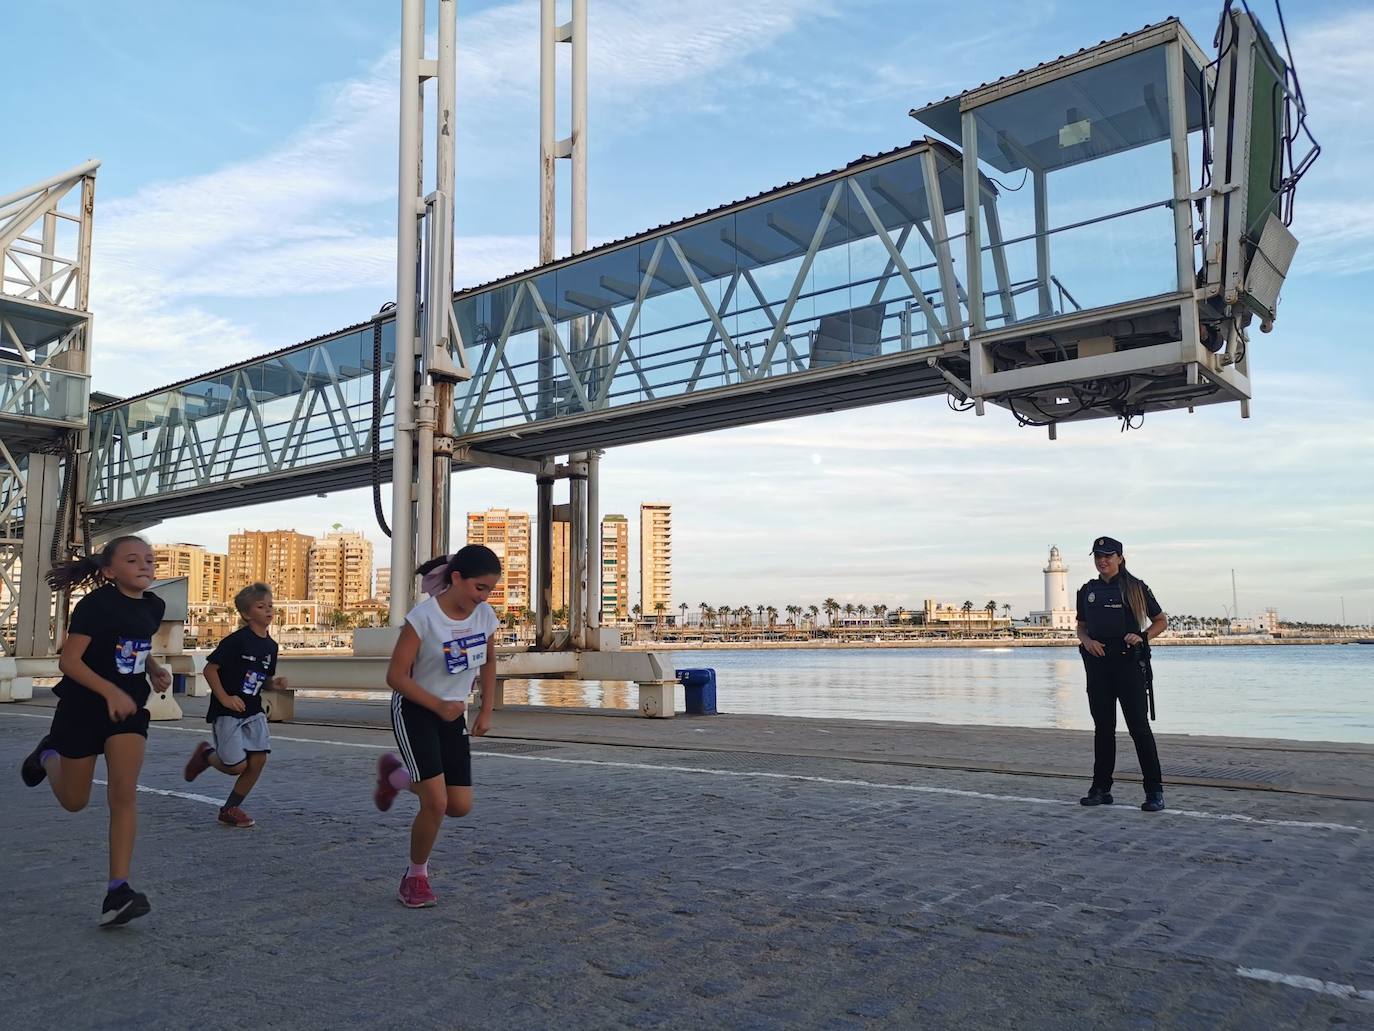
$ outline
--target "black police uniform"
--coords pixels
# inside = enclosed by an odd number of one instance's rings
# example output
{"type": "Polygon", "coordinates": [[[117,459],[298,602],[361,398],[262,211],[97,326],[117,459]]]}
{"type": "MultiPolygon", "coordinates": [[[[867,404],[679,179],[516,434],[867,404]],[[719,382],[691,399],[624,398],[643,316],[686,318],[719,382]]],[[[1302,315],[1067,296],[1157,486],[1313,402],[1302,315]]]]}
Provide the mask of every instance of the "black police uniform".
{"type": "MultiPolygon", "coordinates": [[[[1147,795],[1162,791],[1162,776],[1155,741],[1150,727],[1142,646],[1127,645],[1124,640],[1126,634],[1145,636],[1128,604],[1123,600],[1120,575],[1107,582],[1098,578],[1085,583],[1077,592],[1077,619],[1083,624],[1087,637],[1103,644],[1104,656],[1094,656],[1079,646],[1086,673],[1089,704],[1095,727],[1093,789],[1104,794],[1111,790],[1115,761],[1116,708],[1118,701],[1136,749],[1147,795]]],[[[1150,590],[1142,581],[1148,617],[1152,620],[1163,611],[1150,590]]]]}

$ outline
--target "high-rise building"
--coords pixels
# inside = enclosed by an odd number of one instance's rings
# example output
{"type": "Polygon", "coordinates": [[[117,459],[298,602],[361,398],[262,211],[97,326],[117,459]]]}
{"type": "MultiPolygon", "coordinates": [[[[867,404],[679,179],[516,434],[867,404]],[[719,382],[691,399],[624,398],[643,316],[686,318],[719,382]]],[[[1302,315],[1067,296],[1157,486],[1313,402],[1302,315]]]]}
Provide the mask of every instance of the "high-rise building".
{"type": "Polygon", "coordinates": [[[629,615],[629,526],[625,515],[609,514],[601,521],[601,605],[602,619],[608,623],[626,620],[629,615]]]}
{"type": "Polygon", "coordinates": [[[378,567],[375,572],[375,586],[374,597],[381,602],[390,602],[391,567],[378,567]]]}
{"type": "Polygon", "coordinates": [[[552,592],[551,609],[555,612],[568,609],[571,597],[570,578],[571,559],[569,545],[571,523],[564,521],[553,521],[552,526],[552,592]]]}
{"type": "Polygon", "coordinates": [[[309,597],[319,603],[322,617],[335,610],[355,608],[372,598],[372,577],[373,545],[361,532],[335,530],[316,540],[309,552],[309,597]]]}
{"type": "Polygon", "coordinates": [[[522,613],[531,607],[530,578],[531,566],[530,537],[530,514],[525,512],[516,512],[502,508],[495,508],[480,512],[469,512],[467,516],[467,543],[471,545],[483,545],[494,551],[502,563],[503,576],[487,600],[498,613],[503,616],[508,612],[522,613]]]}
{"type": "Polygon", "coordinates": [[[230,535],[226,581],[230,598],[239,589],[254,582],[264,582],[270,586],[276,600],[305,600],[309,594],[309,556],[314,537],[291,530],[245,531],[230,535]]]}
{"type": "Polygon", "coordinates": [[[647,617],[657,615],[661,604],[664,615],[672,609],[672,576],[671,505],[667,503],[645,503],[640,505],[641,527],[640,550],[640,602],[642,614],[647,617]]]}
{"type": "Polygon", "coordinates": [[[188,600],[189,604],[208,603],[224,603],[226,599],[226,577],[227,555],[209,552],[202,546],[184,543],[154,545],[155,574],[158,579],[185,577],[188,582],[188,600]]]}

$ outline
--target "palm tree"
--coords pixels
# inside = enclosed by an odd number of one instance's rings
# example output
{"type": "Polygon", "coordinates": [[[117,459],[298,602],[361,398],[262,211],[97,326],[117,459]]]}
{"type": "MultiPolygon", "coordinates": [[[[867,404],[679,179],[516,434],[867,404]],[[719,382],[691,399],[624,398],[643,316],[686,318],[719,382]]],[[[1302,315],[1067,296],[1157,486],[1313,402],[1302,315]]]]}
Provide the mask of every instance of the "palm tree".
{"type": "Polygon", "coordinates": [[[965,623],[964,624],[965,633],[967,634],[970,616],[974,606],[970,600],[966,600],[962,605],[961,608],[964,614],[965,623]]]}
{"type": "Polygon", "coordinates": [[[883,604],[878,604],[873,607],[873,611],[876,618],[885,623],[886,622],[885,617],[888,611],[888,606],[883,604]]]}
{"type": "Polygon", "coordinates": [[[997,607],[997,603],[993,600],[989,600],[984,607],[988,613],[989,624],[989,628],[992,627],[995,614],[997,607]]]}
{"type": "Polygon", "coordinates": [[[1004,617],[1010,625],[1012,608],[1009,604],[1004,603],[1002,606],[1004,617]]]}
{"type": "Polygon", "coordinates": [[[766,610],[768,617],[768,625],[770,628],[776,625],[778,613],[778,609],[773,606],[768,606],[766,610]]]}
{"type": "Polygon", "coordinates": [[[796,627],[803,610],[801,607],[796,605],[787,605],[785,610],[789,616],[793,626],[796,627]]]}
{"type": "Polygon", "coordinates": [[[640,604],[635,604],[631,610],[636,623],[638,623],[642,614],[642,608],[640,604]]]}
{"type": "Polygon", "coordinates": [[[832,596],[823,602],[823,607],[827,615],[828,621],[833,624],[835,616],[841,609],[840,605],[832,596]]]}
{"type": "Polygon", "coordinates": [[[731,618],[734,614],[734,610],[728,605],[720,605],[717,609],[719,615],[724,621],[724,625],[728,627],[731,623],[731,618]]]}
{"type": "Polygon", "coordinates": [[[661,627],[664,614],[666,613],[667,607],[666,602],[660,601],[655,604],[656,625],[661,627]]]}
{"type": "Polygon", "coordinates": [[[700,616],[703,627],[710,626],[710,606],[704,601],[699,603],[700,616]]]}
{"type": "Polygon", "coordinates": [[[866,619],[869,609],[866,604],[860,604],[857,608],[859,616],[866,619]]]}
{"type": "Polygon", "coordinates": [[[686,616],[688,608],[687,603],[681,603],[679,607],[681,614],[681,621],[680,626],[686,627],[686,616]]]}
{"type": "Polygon", "coordinates": [[[820,612],[820,608],[812,603],[807,610],[810,616],[812,629],[814,631],[820,612]]]}

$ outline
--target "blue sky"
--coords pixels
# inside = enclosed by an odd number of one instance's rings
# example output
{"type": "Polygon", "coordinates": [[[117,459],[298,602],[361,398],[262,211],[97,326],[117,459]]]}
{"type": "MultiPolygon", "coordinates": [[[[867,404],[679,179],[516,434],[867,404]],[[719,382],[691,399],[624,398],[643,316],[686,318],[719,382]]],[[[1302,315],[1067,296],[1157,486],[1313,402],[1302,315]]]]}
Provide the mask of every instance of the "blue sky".
{"type": "MultiPolygon", "coordinates": [[[[1323,620],[1374,621],[1374,386],[1363,303],[1374,291],[1374,202],[1369,189],[1373,13],[1364,4],[1308,0],[1285,11],[1323,157],[1299,193],[1294,229],[1302,242],[1273,333],[1253,343],[1254,417],[1242,421],[1235,405],[1152,419],[1127,437],[1111,421],[1069,425],[1054,444],[994,408],[982,420],[931,399],[615,450],[603,461],[603,511],[634,514],[641,499],[673,502],[676,603],[804,605],[831,596],[856,603],[918,604],[922,598],[1009,602],[1020,613],[1040,605],[1041,569],[1050,543],[1066,551],[1074,582],[1089,577],[1088,542],[1104,531],[1124,539],[1131,562],[1171,611],[1222,614],[1236,568],[1242,612],[1277,605],[1283,617],[1323,620]]],[[[6,82],[27,103],[8,105],[0,191],[99,157],[93,294],[95,388],[130,394],[364,319],[393,296],[397,3],[296,0],[285,4],[132,0],[51,0],[6,6],[6,82]]],[[[902,144],[921,134],[908,109],[1176,13],[1208,49],[1220,4],[1044,2],[930,5],[890,0],[696,0],[590,0],[590,230],[593,240],[614,238],[902,144]]],[[[537,4],[463,2],[459,8],[458,282],[475,283],[534,264],[537,232],[537,4]]],[[[217,548],[238,527],[289,526],[316,533],[338,520],[384,541],[360,492],[169,521],[148,531],[153,540],[194,540],[217,548]]],[[[533,483],[515,475],[479,472],[454,478],[455,510],[533,506],[533,483]]],[[[1251,6],[1277,32],[1270,3],[1251,6]]]]}

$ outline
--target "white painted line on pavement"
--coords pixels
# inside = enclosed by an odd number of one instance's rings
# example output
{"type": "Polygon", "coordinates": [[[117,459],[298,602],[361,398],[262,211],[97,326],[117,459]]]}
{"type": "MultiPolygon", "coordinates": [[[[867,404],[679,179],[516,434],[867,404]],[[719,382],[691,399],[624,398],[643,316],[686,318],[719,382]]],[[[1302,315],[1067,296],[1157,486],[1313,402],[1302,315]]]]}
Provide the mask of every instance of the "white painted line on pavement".
{"type": "MultiPolygon", "coordinates": [[[[152,794],[167,797],[175,797],[213,805],[218,808],[225,804],[219,799],[193,793],[153,788],[139,783],[136,787],[138,792],[152,794]]],[[[92,783],[98,785],[108,785],[107,781],[93,778],[92,783]]]]}
{"type": "MultiPolygon", "coordinates": [[[[766,779],[885,790],[1047,806],[1078,806],[1076,800],[999,794],[925,785],[897,784],[799,774],[736,770],[621,761],[503,754],[495,752],[478,752],[484,758],[578,765],[751,779],[766,779]]],[[[1363,828],[1337,823],[1278,819],[1183,809],[1165,809],[1163,815],[1243,824],[1356,833],[1365,833],[1363,828]]],[[[377,751],[390,750],[391,742],[377,743],[352,742],[272,734],[272,739],[277,741],[367,749],[377,751]]],[[[149,729],[181,731],[202,734],[209,732],[193,728],[163,726],[153,723],[149,729]]],[[[21,713],[0,713],[0,715],[46,719],[44,715],[21,713]]],[[[1133,806],[1121,806],[1122,810],[1132,810],[1133,806]]],[[[375,732],[372,728],[358,728],[375,732]]],[[[1104,807],[1111,810],[1119,807],[1104,807]]]]}
{"type": "MultiPolygon", "coordinates": [[[[727,777],[797,781],[839,786],[865,787],[920,794],[932,794],[1050,806],[1077,806],[1078,802],[1071,800],[997,794],[923,785],[896,784],[795,774],[637,763],[618,761],[511,755],[496,753],[483,753],[484,758],[492,758],[583,765],[591,765],[653,771],[666,771],[727,777]]],[[[1246,816],[1242,814],[1216,813],[1195,810],[1165,809],[1166,815],[1249,824],[1363,833],[1363,829],[1355,826],[1328,822],[1285,820],[1246,816]]]]}
{"type": "Polygon", "coordinates": [[[1257,968],[1237,967],[1235,973],[1245,978],[1280,984],[1338,997],[1374,1002],[1374,990],[1359,990],[1355,986],[1298,975],[1286,974],[1257,968]]]}

